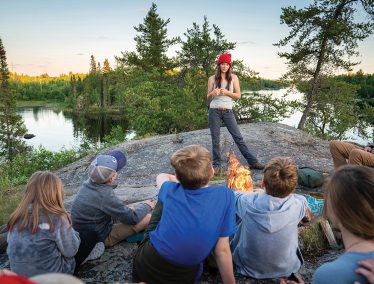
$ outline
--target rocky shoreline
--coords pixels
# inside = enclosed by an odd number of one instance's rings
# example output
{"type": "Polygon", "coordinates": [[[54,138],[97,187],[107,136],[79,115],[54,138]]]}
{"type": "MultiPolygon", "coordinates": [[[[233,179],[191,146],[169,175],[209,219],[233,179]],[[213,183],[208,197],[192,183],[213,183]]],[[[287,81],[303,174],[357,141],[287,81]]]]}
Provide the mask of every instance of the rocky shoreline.
{"type": "MultiPolygon", "coordinates": [[[[183,133],[159,136],[124,143],[112,148],[126,150],[128,157],[128,165],[120,172],[117,182],[116,194],[127,204],[131,204],[156,197],[159,190],[155,187],[155,179],[158,173],[164,172],[173,173],[169,160],[171,154],[182,147],[192,144],[199,144],[211,149],[211,141],[209,129],[204,129],[183,133]]],[[[334,169],[328,147],[328,142],[286,125],[274,123],[241,124],[240,126],[244,139],[250,148],[257,156],[260,162],[265,163],[273,157],[278,156],[287,156],[292,158],[299,167],[309,166],[327,173],[334,169]]],[[[124,282],[131,280],[132,259],[136,250],[137,245],[123,242],[114,247],[107,249],[101,258],[85,264],[77,276],[87,283],[112,283],[116,281],[124,282]]],[[[74,198],[86,176],[86,170],[91,161],[97,153],[85,157],[55,172],[63,181],[65,188],[65,197],[66,207],[69,209],[74,198]]],[[[227,165],[226,152],[235,152],[241,163],[246,164],[226,128],[221,128],[221,147],[223,167],[227,165]]],[[[307,260],[301,271],[306,283],[310,282],[314,269],[322,263],[336,258],[339,252],[332,251],[315,261],[311,262],[307,260]]],[[[202,283],[222,283],[218,272],[210,273],[205,271],[202,283]]],[[[236,275],[237,283],[279,283],[279,280],[256,280],[236,275]]],[[[9,268],[9,263],[6,254],[0,254],[0,268],[9,268]]],[[[255,170],[251,172],[254,181],[262,181],[261,171],[255,170]]],[[[310,189],[298,187],[297,192],[306,193],[310,189]]],[[[226,182],[222,180],[213,182],[222,184],[226,182]]]]}

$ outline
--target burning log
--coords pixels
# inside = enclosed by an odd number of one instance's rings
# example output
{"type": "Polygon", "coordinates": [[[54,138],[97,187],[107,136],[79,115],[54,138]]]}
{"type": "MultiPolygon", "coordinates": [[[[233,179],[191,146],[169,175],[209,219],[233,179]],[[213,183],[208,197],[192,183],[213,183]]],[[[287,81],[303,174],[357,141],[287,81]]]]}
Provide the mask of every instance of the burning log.
{"type": "Polygon", "coordinates": [[[252,192],[253,190],[253,184],[249,168],[242,165],[240,163],[236,157],[235,154],[231,153],[229,155],[229,166],[227,170],[227,179],[226,179],[228,187],[235,191],[239,190],[252,192]]]}

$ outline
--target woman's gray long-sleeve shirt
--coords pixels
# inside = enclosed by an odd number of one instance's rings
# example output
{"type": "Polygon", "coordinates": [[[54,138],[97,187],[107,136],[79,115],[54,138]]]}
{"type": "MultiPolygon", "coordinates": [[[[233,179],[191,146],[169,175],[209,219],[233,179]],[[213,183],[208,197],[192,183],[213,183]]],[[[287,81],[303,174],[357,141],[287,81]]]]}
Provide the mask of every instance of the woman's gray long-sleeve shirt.
{"type": "Polygon", "coordinates": [[[10,267],[12,271],[26,277],[31,277],[35,275],[46,273],[56,272],[73,274],[75,267],[75,261],[74,257],[79,248],[80,242],[79,235],[68,222],[66,218],[56,215],[51,215],[52,222],[54,226],[54,231],[50,233],[50,225],[47,217],[40,214],[38,229],[33,235],[31,225],[20,232],[16,226],[8,233],[7,242],[8,242],[7,253],[9,257],[10,267]]]}
{"type": "Polygon", "coordinates": [[[100,241],[104,241],[109,234],[112,228],[113,220],[118,220],[122,223],[131,225],[135,225],[144,218],[147,214],[151,212],[151,207],[146,203],[141,203],[134,209],[127,207],[116,195],[113,189],[113,186],[108,184],[97,184],[88,179],[81,187],[73,203],[71,212],[74,229],[78,231],[93,231],[97,233],[100,241]]]}

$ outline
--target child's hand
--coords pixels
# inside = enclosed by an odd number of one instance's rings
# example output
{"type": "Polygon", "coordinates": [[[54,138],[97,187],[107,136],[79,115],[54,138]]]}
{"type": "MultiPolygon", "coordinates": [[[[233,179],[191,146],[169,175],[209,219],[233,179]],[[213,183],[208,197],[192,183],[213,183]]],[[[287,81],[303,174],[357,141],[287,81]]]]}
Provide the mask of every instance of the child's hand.
{"type": "Polygon", "coordinates": [[[372,148],[368,146],[364,148],[364,151],[371,153],[372,149],[372,148]]]}
{"type": "Polygon", "coordinates": [[[258,187],[254,187],[253,190],[254,193],[263,193],[266,191],[262,188],[258,187]]]}
{"type": "Polygon", "coordinates": [[[313,218],[313,215],[310,207],[308,205],[307,207],[304,218],[310,222],[313,218]]]}
{"type": "Polygon", "coordinates": [[[146,203],[150,206],[152,210],[153,210],[155,206],[153,202],[150,200],[149,199],[146,203]]]}
{"type": "MultiPolygon", "coordinates": [[[[355,272],[365,277],[370,284],[374,284],[374,259],[369,259],[367,260],[358,262],[358,263],[360,266],[359,268],[355,270],[355,272]]],[[[355,284],[359,284],[359,282],[355,282],[355,284]]]]}
{"type": "Polygon", "coordinates": [[[281,279],[280,282],[280,284],[297,284],[297,283],[301,284],[305,284],[305,283],[302,278],[300,274],[298,273],[293,273],[290,277],[281,279]],[[292,278],[293,278],[293,280],[289,279],[292,278]]]}

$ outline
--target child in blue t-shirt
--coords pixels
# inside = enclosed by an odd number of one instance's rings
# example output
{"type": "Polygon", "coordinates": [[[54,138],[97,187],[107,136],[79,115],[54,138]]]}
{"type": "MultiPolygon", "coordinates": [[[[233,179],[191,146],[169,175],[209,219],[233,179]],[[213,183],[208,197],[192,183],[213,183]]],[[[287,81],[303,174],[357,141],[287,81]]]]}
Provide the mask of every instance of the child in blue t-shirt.
{"type": "Polygon", "coordinates": [[[208,186],[209,180],[214,174],[209,151],[200,145],[192,145],[181,149],[174,153],[171,158],[171,163],[177,175],[161,174],[157,176],[157,185],[160,189],[157,204],[148,229],[149,235],[141,244],[134,259],[133,272],[133,281],[138,282],[142,281],[148,283],[192,283],[198,281],[201,276],[203,261],[213,249],[223,283],[235,283],[232,260],[229,244],[229,238],[235,231],[235,209],[233,192],[227,186],[208,186]]]}

